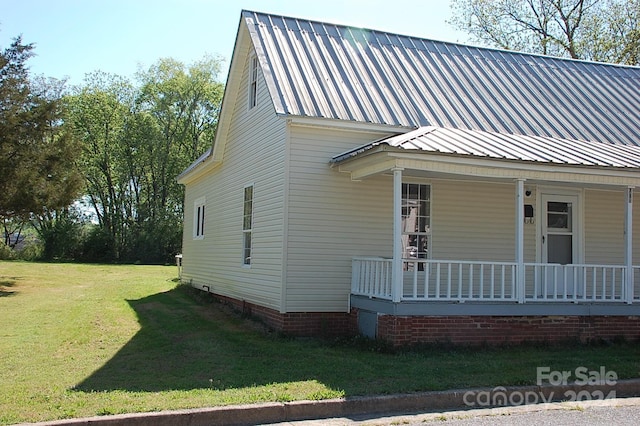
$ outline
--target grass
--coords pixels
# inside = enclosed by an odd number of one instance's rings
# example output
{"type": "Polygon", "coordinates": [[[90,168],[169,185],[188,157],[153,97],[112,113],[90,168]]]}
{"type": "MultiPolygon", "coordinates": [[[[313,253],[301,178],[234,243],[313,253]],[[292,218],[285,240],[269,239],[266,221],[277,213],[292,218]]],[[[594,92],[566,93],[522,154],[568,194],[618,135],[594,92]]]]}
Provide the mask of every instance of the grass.
{"type": "Polygon", "coordinates": [[[384,351],[385,347],[356,340],[338,342],[292,339],[266,332],[251,321],[229,313],[227,309],[194,291],[176,284],[176,268],[163,266],[48,264],[0,261],[0,424],[42,421],[76,417],[272,401],[283,401],[477,387],[535,384],[537,366],[547,366],[554,370],[574,370],[580,365],[596,371],[601,365],[617,373],[620,379],[638,377],[640,368],[640,345],[636,343],[563,347],[539,345],[509,348],[466,348],[427,347],[410,351],[384,351]]]}

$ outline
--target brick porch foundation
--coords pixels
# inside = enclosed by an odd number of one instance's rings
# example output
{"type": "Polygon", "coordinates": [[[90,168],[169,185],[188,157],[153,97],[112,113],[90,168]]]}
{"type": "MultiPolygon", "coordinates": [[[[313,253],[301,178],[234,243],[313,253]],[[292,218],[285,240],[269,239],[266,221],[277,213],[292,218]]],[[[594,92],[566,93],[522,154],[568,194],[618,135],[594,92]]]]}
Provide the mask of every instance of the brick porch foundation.
{"type": "MultiPolygon", "coordinates": [[[[640,316],[438,316],[402,316],[380,314],[376,316],[376,338],[390,343],[395,346],[408,346],[423,343],[442,343],[462,345],[489,345],[518,344],[530,342],[558,343],[572,341],[588,342],[601,340],[610,341],[622,338],[631,341],[640,341],[640,316]]],[[[311,336],[332,337],[357,335],[358,331],[358,309],[352,308],[351,313],[322,312],[281,313],[273,309],[221,295],[212,294],[216,299],[243,314],[258,319],[271,329],[288,335],[304,337],[311,336]]]]}
{"type": "Polygon", "coordinates": [[[565,341],[579,341],[583,343],[600,340],[613,340],[621,338],[631,341],[640,340],[640,316],[549,316],[545,317],[531,316],[406,316],[378,315],[377,320],[377,338],[385,340],[396,346],[411,345],[421,343],[447,343],[467,345],[476,345],[487,344],[491,345],[514,344],[529,342],[540,342],[559,343],[565,341]]]}

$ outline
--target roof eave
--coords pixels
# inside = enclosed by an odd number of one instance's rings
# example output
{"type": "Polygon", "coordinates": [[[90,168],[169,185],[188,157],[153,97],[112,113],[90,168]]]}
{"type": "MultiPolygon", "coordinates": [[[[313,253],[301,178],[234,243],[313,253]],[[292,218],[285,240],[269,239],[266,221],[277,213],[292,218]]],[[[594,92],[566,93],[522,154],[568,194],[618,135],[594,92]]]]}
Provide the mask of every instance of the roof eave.
{"type": "Polygon", "coordinates": [[[213,158],[211,151],[209,151],[207,156],[203,156],[197,160],[178,176],[176,180],[180,184],[185,185],[190,183],[196,180],[215,168],[223,162],[217,161],[213,158]]]}
{"type": "Polygon", "coordinates": [[[640,168],[624,167],[611,167],[558,163],[549,163],[508,159],[500,159],[466,155],[432,152],[416,152],[381,144],[357,155],[347,156],[332,163],[342,172],[350,173],[353,180],[361,180],[374,175],[386,173],[395,168],[438,174],[445,174],[506,180],[521,179],[540,181],[549,181],[602,186],[623,186],[640,187],[640,168]]]}

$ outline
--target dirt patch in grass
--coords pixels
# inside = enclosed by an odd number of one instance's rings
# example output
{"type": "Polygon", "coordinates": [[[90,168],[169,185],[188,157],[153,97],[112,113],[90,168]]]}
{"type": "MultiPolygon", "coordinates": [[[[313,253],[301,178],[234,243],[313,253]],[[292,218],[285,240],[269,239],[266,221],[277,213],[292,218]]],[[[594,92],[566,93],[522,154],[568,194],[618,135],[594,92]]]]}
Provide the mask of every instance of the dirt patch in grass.
{"type": "Polygon", "coordinates": [[[15,290],[11,290],[16,286],[16,283],[19,277],[10,277],[0,276],[0,297],[11,296],[17,292],[15,290]]]}

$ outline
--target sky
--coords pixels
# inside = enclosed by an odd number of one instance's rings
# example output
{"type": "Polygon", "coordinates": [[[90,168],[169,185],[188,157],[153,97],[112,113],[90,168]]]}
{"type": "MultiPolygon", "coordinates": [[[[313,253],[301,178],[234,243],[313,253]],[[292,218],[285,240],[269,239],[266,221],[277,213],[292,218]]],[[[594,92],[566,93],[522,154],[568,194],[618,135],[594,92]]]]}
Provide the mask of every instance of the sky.
{"type": "Polygon", "coordinates": [[[85,74],[98,70],[132,78],[138,69],[147,69],[160,58],[171,57],[188,65],[202,59],[207,53],[224,59],[218,81],[225,82],[242,9],[288,16],[452,42],[465,42],[468,38],[466,34],[455,30],[447,21],[451,16],[449,0],[177,0],[0,0],[0,49],[5,50],[16,36],[21,35],[23,43],[34,43],[36,56],[27,61],[32,74],[61,79],[66,77],[71,85],[82,84],[85,74]]]}

